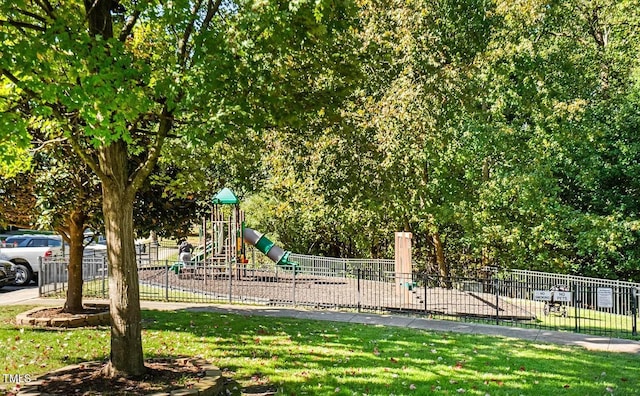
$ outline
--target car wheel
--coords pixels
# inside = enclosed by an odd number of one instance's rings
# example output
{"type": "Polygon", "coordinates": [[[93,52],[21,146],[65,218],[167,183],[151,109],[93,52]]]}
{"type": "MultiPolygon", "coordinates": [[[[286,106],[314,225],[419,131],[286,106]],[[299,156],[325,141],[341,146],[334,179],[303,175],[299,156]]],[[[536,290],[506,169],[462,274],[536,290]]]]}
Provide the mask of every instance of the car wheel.
{"type": "Polygon", "coordinates": [[[23,286],[28,285],[31,281],[33,275],[30,269],[26,266],[22,264],[16,264],[16,275],[14,285],[19,286],[23,286]]]}

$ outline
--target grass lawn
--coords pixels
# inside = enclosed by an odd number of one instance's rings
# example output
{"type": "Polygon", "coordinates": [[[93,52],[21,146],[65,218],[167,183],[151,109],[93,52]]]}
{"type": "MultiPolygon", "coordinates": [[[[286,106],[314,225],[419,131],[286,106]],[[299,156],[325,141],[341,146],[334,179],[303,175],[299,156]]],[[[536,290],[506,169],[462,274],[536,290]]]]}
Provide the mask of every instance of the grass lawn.
{"type": "MultiPolygon", "coordinates": [[[[398,328],[265,317],[248,317],[215,313],[143,311],[143,340],[146,357],[179,356],[196,356],[205,358],[224,370],[225,375],[247,389],[270,387],[280,395],[453,395],[458,394],[481,395],[640,395],[640,355],[585,351],[581,349],[554,345],[539,345],[519,340],[483,336],[433,332],[398,328]]],[[[109,354],[109,329],[105,327],[69,330],[17,328],[14,323],[15,315],[30,308],[26,306],[8,306],[0,311],[0,363],[4,374],[38,375],[72,363],[104,359],[109,354]]]]}

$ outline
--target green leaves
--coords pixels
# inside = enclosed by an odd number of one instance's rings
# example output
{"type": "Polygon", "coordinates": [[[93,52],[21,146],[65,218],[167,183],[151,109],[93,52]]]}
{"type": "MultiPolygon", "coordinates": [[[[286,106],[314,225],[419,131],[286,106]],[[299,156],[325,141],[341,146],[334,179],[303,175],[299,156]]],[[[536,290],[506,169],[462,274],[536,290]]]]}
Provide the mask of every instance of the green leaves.
{"type": "MultiPolygon", "coordinates": [[[[637,32],[630,29],[640,18],[629,2],[606,2],[597,7],[581,3],[448,1],[361,3],[359,32],[361,68],[366,75],[341,109],[341,123],[317,131],[315,135],[293,138],[285,133],[275,137],[282,146],[271,152],[290,161],[270,161],[264,173],[273,177],[264,189],[282,201],[300,203],[289,207],[288,221],[306,230],[299,222],[315,214],[316,231],[329,223],[338,232],[311,244],[348,255],[343,243],[347,238],[358,256],[374,255],[395,230],[408,229],[415,233],[419,260],[432,261],[436,258],[431,236],[442,233],[449,266],[462,269],[473,263],[595,274],[621,278],[637,277],[637,216],[637,141],[638,73],[633,61],[640,51],[637,32]]],[[[274,227],[284,233],[286,228],[275,222],[274,227]]]]}

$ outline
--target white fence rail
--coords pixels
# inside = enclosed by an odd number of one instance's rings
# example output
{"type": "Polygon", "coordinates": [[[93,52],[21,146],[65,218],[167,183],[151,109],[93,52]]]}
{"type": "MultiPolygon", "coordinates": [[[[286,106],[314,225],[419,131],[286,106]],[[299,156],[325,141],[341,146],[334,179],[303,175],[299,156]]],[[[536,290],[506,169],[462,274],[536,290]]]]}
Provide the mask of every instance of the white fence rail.
{"type": "Polygon", "coordinates": [[[526,294],[531,294],[536,290],[549,290],[563,286],[573,293],[572,298],[572,303],[577,306],[614,314],[625,315],[634,307],[635,301],[640,293],[640,283],[586,277],[571,275],[547,273],[524,270],[508,270],[503,272],[505,282],[504,287],[510,287],[509,283],[518,283],[518,287],[512,287],[513,291],[518,289],[517,298],[526,298],[526,294]],[[612,300],[608,301],[610,295],[612,300]]]}
{"type": "Polygon", "coordinates": [[[394,260],[384,259],[360,259],[338,258],[318,256],[295,254],[291,254],[288,260],[298,263],[300,267],[300,271],[304,271],[311,274],[326,276],[335,276],[342,277],[346,274],[353,274],[356,270],[373,271],[383,273],[394,273],[394,260]]]}

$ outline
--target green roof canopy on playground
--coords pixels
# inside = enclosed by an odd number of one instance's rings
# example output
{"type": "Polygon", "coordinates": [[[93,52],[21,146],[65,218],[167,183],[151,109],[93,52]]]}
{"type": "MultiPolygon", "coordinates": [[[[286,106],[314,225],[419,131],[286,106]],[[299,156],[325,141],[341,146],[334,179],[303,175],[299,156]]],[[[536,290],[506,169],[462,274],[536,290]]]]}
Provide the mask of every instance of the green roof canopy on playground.
{"type": "Polygon", "coordinates": [[[224,188],[216,194],[212,200],[212,204],[231,204],[235,205],[239,204],[239,201],[235,194],[228,188],[224,188]]]}

